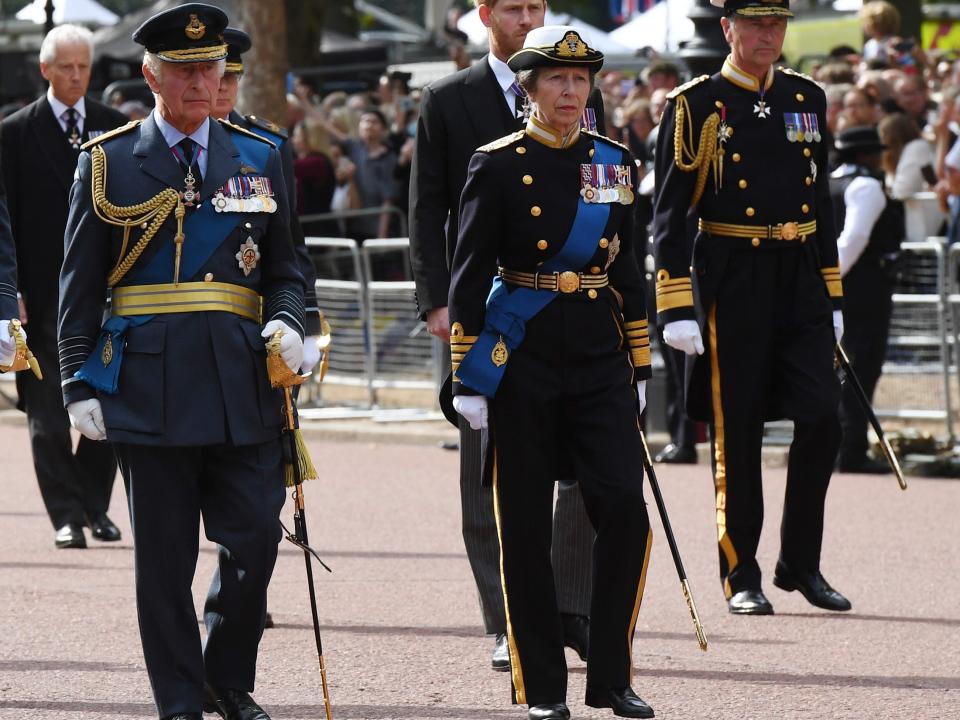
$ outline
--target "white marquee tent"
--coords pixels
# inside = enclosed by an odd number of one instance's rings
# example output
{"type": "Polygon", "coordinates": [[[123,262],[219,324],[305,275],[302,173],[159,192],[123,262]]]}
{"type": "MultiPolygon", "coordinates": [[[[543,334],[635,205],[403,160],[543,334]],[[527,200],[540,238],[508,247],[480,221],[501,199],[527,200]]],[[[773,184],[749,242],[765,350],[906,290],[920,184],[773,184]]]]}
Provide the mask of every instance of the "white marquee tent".
{"type": "Polygon", "coordinates": [[[634,50],[650,47],[659,52],[676,51],[680,42],[690,40],[694,34],[694,24],[687,16],[691,8],[691,0],[664,0],[609,34],[613,40],[634,50]]]}
{"type": "MultiPolygon", "coordinates": [[[[54,4],[53,20],[55,24],[70,23],[89,25],[112,25],[118,22],[118,16],[94,0],[57,0],[54,4]]],[[[16,15],[16,19],[31,21],[37,23],[43,23],[46,19],[46,0],[33,0],[33,2],[21,9],[16,15]]]]}

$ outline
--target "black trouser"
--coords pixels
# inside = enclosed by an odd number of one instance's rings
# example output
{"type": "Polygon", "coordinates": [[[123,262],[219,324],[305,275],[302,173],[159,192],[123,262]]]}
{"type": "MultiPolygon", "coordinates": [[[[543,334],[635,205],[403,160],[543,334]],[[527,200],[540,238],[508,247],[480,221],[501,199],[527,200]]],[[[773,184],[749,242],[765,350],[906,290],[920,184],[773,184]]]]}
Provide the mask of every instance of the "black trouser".
{"type": "Polygon", "coordinates": [[[205,680],[216,687],[253,691],[257,654],[266,611],[266,590],[275,564],[281,533],[279,515],[285,496],[281,448],[278,440],[258,445],[180,448],[117,444],[116,451],[128,488],[134,539],[138,617],[144,656],[160,718],[179,713],[200,713],[205,680]],[[202,646],[191,589],[197,561],[201,514],[207,538],[219,545],[218,564],[204,606],[207,641],[202,646]]]}
{"type": "Polygon", "coordinates": [[[39,363],[44,380],[37,380],[31,372],[18,372],[16,382],[21,401],[27,414],[32,455],[39,488],[49,517],[54,527],[59,528],[68,523],[86,525],[86,515],[107,511],[117,468],[113,450],[109,443],[92,441],[81,435],[74,451],[68,415],[65,409],[60,381],[56,333],[56,315],[45,318],[34,318],[27,324],[28,344],[39,363]]]}
{"type": "Polygon", "coordinates": [[[696,442],[696,427],[694,422],[687,417],[684,394],[686,353],[668,346],[662,339],[662,328],[659,333],[661,354],[664,360],[667,424],[672,444],[682,448],[695,448],[696,442]]]}
{"type": "MultiPolygon", "coordinates": [[[[845,331],[842,342],[855,373],[870,401],[880,377],[886,353],[892,307],[893,284],[889,272],[882,267],[878,258],[861,258],[844,278],[844,319],[845,331]]],[[[842,391],[840,413],[843,437],[839,455],[839,463],[863,461],[868,449],[867,433],[868,420],[856,396],[851,382],[846,382],[842,391]]]]}
{"type": "Polygon", "coordinates": [[[589,517],[596,530],[587,683],[592,689],[622,688],[630,684],[632,638],[643,590],[650,543],[650,526],[644,501],[640,438],[632,373],[617,320],[603,299],[590,304],[558,299],[529,323],[524,343],[511,354],[503,380],[490,406],[496,444],[494,492],[501,549],[501,565],[515,701],[532,705],[565,701],[567,678],[561,625],[551,563],[554,483],[558,477],[576,476],[589,517]]]}
{"type": "MultiPolygon", "coordinates": [[[[831,303],[813,252],[800,243],[753,249],[748,244],[731,254],[708,321],[707,350],[710,355],[713,420],[711,424],[721,578],[726,597],[746,589],[760,589],[761,575],[756,556],[763,519],[761,452],[764,420],[784,416],[795,421],[795,436],[789,453],[787,484],[781,528],[781,558],[794,569],[815,571],[819,568],[825,498],[841,433],[837,413],[840,386],[833,368],[834,340],[831,303]]],[[[727,238],[716,238],[717,242],[738,242],[727,238]]]]}

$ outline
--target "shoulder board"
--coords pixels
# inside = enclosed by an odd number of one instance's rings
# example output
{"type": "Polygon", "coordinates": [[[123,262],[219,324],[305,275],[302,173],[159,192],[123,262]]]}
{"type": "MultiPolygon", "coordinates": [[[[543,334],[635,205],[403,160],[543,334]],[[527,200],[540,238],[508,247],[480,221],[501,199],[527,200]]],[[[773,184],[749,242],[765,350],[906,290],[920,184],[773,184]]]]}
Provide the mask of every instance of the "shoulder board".
{"type": "Polygon", "coordinates": [[[286,129],[267,119],[254,115],[248,115],[244,117],[250,124],[266,131],[274,134],[286,140],[288,137],[288,133],[286,129]]]}
{"type": "Polygon", "coordinates": [[[809,82],[815,85],[819,88],[822,86],[812,77],[794,70],[792,69],[781,66],[777,69],[788,75],[800,78],[809,82]]]}
{"type": "Polygon", "coordinates": [[[228,129],[267,144],[276,149],[276,144],[269,140],[255,133],[228,121],[224,119],[218,119],[218,122],[223,126],[228,129]]]}
{"type": "Polygon", "coordinates": [[[585,130],[581,130],[582,134],[586,135],[615,146],[629,153],[630,149],[625,145],[602,134],[593,131],[585,130]]]}
{"type": "Polygon", "coordinates": [[[703,74],[675,88],[667,94],[667,98],[670,99],[674,98],[693,87],[709,79],[711,75],[703,74]]]}
{"type": "Polygon", "coordinates": [[[96,145],[128,132],[141,124],[142,120],[133,120],[122,126],[106,132],[88,141],[81,145],[81,149],[85,150],[96,145]]]}
{"type": "Polygon", "coordinates": [[[519,131],[498,139],[486,145],[477,148],[477,152],[491,152],[509,147],[522,139],[526,135],[524,130],[519,131]]]}

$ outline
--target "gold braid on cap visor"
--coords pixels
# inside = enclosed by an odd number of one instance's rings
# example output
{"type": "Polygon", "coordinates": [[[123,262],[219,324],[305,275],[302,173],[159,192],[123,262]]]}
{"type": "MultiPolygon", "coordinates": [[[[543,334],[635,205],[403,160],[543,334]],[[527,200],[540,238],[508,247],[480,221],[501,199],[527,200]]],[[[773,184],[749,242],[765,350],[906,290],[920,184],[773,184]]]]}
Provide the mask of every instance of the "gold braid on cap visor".
{"type": "Polygon", "coordinates": [[[155,54],[161,59],[168,62],[179,63],[191,62],[214,61],[222,60],[226,58],[228,48],[226,43],[207,47],[157,51],[155,54]]]}

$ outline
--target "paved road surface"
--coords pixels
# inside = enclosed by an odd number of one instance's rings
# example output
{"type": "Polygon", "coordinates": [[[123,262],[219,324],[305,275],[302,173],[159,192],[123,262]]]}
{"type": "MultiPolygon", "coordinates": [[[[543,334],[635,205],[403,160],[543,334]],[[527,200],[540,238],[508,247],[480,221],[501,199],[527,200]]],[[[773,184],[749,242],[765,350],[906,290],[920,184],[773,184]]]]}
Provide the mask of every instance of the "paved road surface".
{"type": "MultiPolygon", "coordinates": [[[[711,646],[707,654],[698,650],[658,519],[650,571],[635,644],[636,690],[656,708],[658,718],[733,720],[960,718],[960,529],[960,482],[916,479],[904,494],[890,477],[837,476],[829,498],[824,572],[853,601],[854,612],[836,616],[809,607],[797,593],[785,594],[769,585],[777,550],[777,528],[784,481],[782,469],[767,471],[767,529],[759,551],[776,617],[746,618],[727,615],[717,577],[711,482],[706,465],[679,469],[662,467],[661,481],[711,646]]],[[[457,454],[430,446],[311,441],[312,455],[326,476],[306,488],[312,539],[336,572],[318,574],[318,588],[335,719],[525,719],[525,712],[509,704],[509,677],[488,670],[491,640],[482,636],[472,582],[458,529],[457,454]]],[[[137,635],[129,525],[119,482],[110,513],[124,531],[123,542],[79,551],[56,550],[34,481],[24,427],[0,426],[0,718],[84,720],[155,717],[137,635]]],[[[261,647],[257,696],[275,720],[324,718],[300,555],[288,544],[283,547],[270,597],[278,628],[268,631],[261,647]]],[[[611,714],[583,706],[584,666],[568,650],[571,671],[569,701],[574,718],[611,718],[611,714]]],[[[216,555],[210,546],[202,549],[195,588],[199,607],[216,555]]]]}

